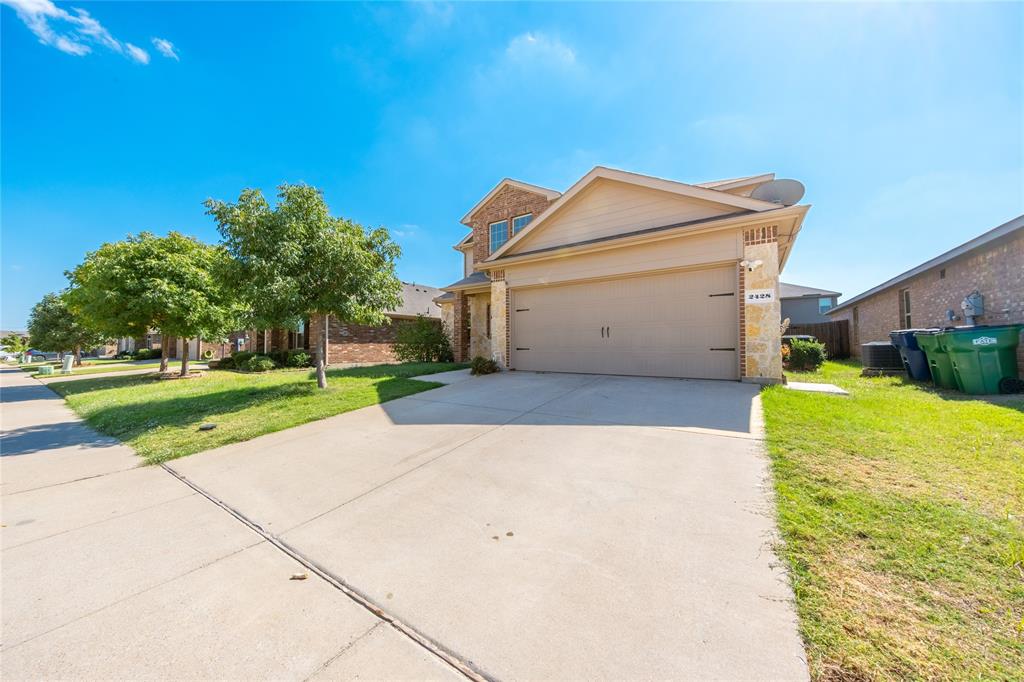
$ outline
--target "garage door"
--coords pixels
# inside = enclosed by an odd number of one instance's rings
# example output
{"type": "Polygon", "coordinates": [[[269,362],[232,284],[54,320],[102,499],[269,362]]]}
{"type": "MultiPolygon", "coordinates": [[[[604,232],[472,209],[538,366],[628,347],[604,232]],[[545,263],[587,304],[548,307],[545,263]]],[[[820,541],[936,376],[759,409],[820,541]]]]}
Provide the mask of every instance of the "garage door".
{"type": "Polygon", "coordinates": [[[513,290],[512,366],[524,370],[721,379],[738,379],[738,328],[735,266],[711,269],[513,290]]]}

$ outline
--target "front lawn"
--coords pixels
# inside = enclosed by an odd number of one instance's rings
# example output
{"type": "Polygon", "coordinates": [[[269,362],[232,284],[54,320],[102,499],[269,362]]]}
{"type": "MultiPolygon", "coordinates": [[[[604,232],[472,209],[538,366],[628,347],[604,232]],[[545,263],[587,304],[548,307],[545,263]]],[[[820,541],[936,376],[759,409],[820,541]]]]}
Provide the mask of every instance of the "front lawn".
{"type": "Polygon", "coordinates": [[[149,374],[59,382],[51,381],[46,384],[66,399],[69,405],[93,427],[128,444],[150,463],[161,462],[230,443],[241,441],[333,415],[420,392],[441,385],[435,382],[413,381],[410,377],[458,369],[465,366],[451,363],[387,365],[328,371],[328,389],[318,390],[308,371],[277,371],[264,374],[245,374],[227,371],[210,371],[203,378],[183,380],[161,380],[149,374]],[[199,424],[217,424],[214,430],[198,431],[199,424]]]}
{"type": "Polygon", "coordinates": [[[767,388],[762,396],[783,546],[780,551],[790,567],[812,678],[819,680],[910,679],[1021,679],[1024,675],[1024,398],[1006,398],[990,402],[898,378],[860,378],[858,364],[829,362],[817,374],[790,374],[791,380],[832,382],[851,392],[849,397],[803,393],[779,387],[767,388]]]}

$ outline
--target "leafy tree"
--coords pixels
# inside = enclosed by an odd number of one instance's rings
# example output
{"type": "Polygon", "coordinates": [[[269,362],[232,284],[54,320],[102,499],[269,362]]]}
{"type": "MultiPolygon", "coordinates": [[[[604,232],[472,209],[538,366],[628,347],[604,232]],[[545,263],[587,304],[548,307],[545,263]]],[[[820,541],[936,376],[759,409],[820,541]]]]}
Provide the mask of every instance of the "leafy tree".
{"type": "MultiPolygon", "coordinates": [[[[222,339],[239,324],[239,310],[223,276],[230,261],[225,250],[176,232],[160,237],[144,232],[120,242],[108,243],[88,254],[84,262],[67,275],[75,286],[75,302],[85,317],[101,329],[115,336],[143,336],[151,328],[157,328],[162,336],[161,351],[161,372],[167,368],[169,337],[222,339]]],[[[181,357],[181,376],[188,375],[189,359],[186,351],[181,357]]]]}
{"type": "Polygon", "coordinates": [[[450,362],[453,358],[453,353],[448,336],[441,324],[424,316],[420,315],[414,321],[400,322],[395,332],[396,338],[393,349],[398,360],[405,362],[450,362]]]}
{"type": "Polygon", "coordinates": [[[73,292],[66,291],[59,294],[49,293],[31,309],[28,324],[28,330],[32,345],[43,351],[64,353],[74,352],[76,366],[81,364],[81,350],[105,343],[109,337],[88,323],[83,317],[69,302],[73,292]]]}
{"type": "Polygon", "coordinates": [[[349,322],[364,324],[382,324],[387,320],[384,312],[400,305],[401,284],[395,275],[395,262],[401,251],[384,228],[369,230],[347,219],[332,217],[321,192],[315,188],[301,184],[284,184],[279,187],[277,206],[271,207],[259,190],[245,189],[236,204],[207,199],[207,211],[216,221],[225,246],[234,259],[229,282],[251,312],[255,326],[266,328],[280,327],[295,328],[303,318],[320,322],[320,342],[316,351],[316,373],[318,386],[325,389],[328,340],[325,331],[330,314],[349,322]]]}
{"type": "Polygon", "coordinates": [[[12,333],[0,338],[0,345],[10,353],[19,354],[28,350],[30,346],[28,338],[14,333],[12,333]]]}

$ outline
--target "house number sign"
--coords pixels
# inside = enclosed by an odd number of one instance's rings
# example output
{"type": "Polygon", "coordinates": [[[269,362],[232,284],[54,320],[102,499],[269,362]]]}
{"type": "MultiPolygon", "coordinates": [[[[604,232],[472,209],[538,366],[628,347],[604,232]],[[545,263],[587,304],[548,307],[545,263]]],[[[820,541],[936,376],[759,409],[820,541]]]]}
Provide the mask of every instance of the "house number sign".
{"type": "Polygon", "coordinates": [[[771,302],[775,300],[775,293],[773,289],[754,289],[745,291],[745,302],[753,304],[762,304],[771,302]]]}

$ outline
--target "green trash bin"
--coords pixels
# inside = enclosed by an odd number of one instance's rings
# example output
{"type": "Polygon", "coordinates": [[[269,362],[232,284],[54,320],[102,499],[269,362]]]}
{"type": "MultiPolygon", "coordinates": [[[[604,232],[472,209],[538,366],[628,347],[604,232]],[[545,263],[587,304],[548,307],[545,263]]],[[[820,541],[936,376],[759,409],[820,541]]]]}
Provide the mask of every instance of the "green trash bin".
{"type": "Polygon", "coordinates": [[[920,349],[924,351],[926,356],[933,383],[940,388],[954,389],[958,388],[949,354],[941,346],[939,336],[942,331],[941,329],[917,331],[914,335],[920,349]]]}
{"type": "Polygon", "coordinates": [[[52,375],[54,369],[52,365],[43,365],[36,371],[40,375],[52,375]]]}
{"type": "Polygon", "coordinates": [[[1016,380],[1018,376],[1016,353],[1022,325],[1007,325],[1003,326],[983,326],[949,329],[939,335],[939,343],[949,355],[958,388],[965,393],[977,395],[1000,393],[1002,381],[1011,379],[1016,380]]]}

